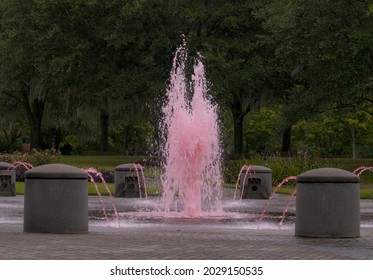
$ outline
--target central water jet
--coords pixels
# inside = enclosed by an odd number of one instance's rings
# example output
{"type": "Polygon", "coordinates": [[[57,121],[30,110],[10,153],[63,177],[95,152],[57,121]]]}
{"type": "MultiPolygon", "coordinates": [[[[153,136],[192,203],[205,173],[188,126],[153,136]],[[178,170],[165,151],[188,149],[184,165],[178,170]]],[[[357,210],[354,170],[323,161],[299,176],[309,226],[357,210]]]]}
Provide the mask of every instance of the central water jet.
{"type": "Polygon", "coordinates": [[[189,80],[186,75],[187,51],[185,43],[176,50],[170,75],[170,84],[167,90],[167,100],[163,108],[164,118],[160,129],[164,134],[164,142],[162,150],[164,159],[164,173],[162,177],[164,208],[165,212],[181,212],[181,216],[192,217],[198,217],[216,214],[222,212],[221,201],[221,150],[219,138],[219,129],[217,111],[217,107],[212,101],[208,93],[208,89],[204,66],[200,54],[195,60],[193,72],[189,80]]]}

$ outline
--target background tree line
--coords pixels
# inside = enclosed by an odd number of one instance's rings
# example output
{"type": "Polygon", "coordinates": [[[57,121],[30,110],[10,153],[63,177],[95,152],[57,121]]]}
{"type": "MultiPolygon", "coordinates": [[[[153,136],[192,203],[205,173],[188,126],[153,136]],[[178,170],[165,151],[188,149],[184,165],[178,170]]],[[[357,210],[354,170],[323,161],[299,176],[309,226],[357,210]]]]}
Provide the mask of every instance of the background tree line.
{"type": "Polygon", "coordinates": [[[237,156],[247,156],[254,153],[295,152],[311,153],[320,156],[372,156],[373,106],[373,4],[371,0],[258,0],[254,1],[198,0],[183,1],[179,0],[0,0],[0,123],[2,131],[0,138],[0,150],[11,151],[28,142],[35,148],[55,148],[67,152],[79,153],[94,150],[138,154],[145,154],[156,141],[161,106],[175,48],[184,33],[191,56],[200,51],[204,58],[211,91],[221,110],[224,146],[227,154],[237,156]]]}

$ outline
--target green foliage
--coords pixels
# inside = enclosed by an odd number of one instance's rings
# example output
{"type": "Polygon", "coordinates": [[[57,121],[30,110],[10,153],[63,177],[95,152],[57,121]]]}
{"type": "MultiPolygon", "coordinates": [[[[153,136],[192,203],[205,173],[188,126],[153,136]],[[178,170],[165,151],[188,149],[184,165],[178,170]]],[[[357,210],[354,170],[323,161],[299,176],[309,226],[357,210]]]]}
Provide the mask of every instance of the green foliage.
{"type": "Polygon", "coordinates": [[[33,166],[37,166],[47,164],[55,163],[59,162],[61,158],[61,154],[57,151],[53,149],[49,149],[40,151],[34,149],[29,153],[23,154],[19,152],[15,152],[10,154],[0,154],[0,161],[12,163],[18,161],[26,162],[32,164],[33,166]]]}
{"type": "Polygon", "coordinates": [[[81,138],[76,135],[67,135],[64,139],[62,143],[61,142],[61,147],[64,154],[80,154],[82,151],[80,140],[81,138]]]}
{"type": "Polygon", "coordinates": [[[22,140],[18,137],[13,137],[13,139],[11,139],[12,143],[10,143],[9,138],[12,138],[12,131],[8,132],[7,130],[7,134],[10,134],[10,137],[7,138],[4,132],[2,134],[0,131],[0,151],[3,152],[12,152],[15,150],[20,150],[22,147],[22,140]]]}
{"type": "Polygon", "coordinates": [[[131,123],[122,123],[122,125],[118,125],[109,133],[112,143],[112,150],[128,155],[138,155],[145,154],[150,151],[148,147],[153,143],[152,135],[153,137],[153,130],[151,126],[145,123],[141,124],[131,123]]]}
{"type": "Polygon", "coordinates": [[[256,111],[249,114],[244,124],[244,139],[246,146],[246,150],[248,154],[253,155],[257,154],[266,155],[273,153],[279,150],[280,140],[277,121],[279,117],[279,112],[267,107],[263,107],[260,111],[256,111]]]}
{"type": "Polygon", "coordinates": [[[362,111],[352,111],[345,109],[343,111],[329,112],[319,115],[312,119],[299,121],[294,127],[293,134],[294,146],[296,150],[316,156],[321,157],[352,157],[354,153],[356,156],[369,156],[373,155],[372,145],[373,143],[373,119],[371,115],[362,111]]]}
{"type": "Polygon", "coordinates": [[[184,33],[191,56],[200,51],[204,58],[211,91],[223,112],[231,115],[224,139],[227,153],[267,153],[280,149],[280,132],[287,126],[294,125],[294,149],[321,156],[371,156],[371,121],[359,113],[365,111],[372,116],[373,20],[372,5],[369,1],[297,0],[226,1],[132,0],[128,1],[56,0],[2,0],[0,4],[0,127],[7,137],[0,140],[2,150],[11,151],[20,148],[21,140],[40,148],[70,146],[72,153],[79,154],[98,149],[103,139],[108,140],[110,150],[127,154],[143,154],[157,134],[156,127],[161,115],[159,105],[163,97],[173,52],[180,39],[180,33],[184,33]],[[317,117],[318,112],[332,108],[347,106],[354,109],[347,114],[330,113],[317,117]],[[267,100],[272,100],[270,109],[262,107],[267,100]],[[262,111],[254,112],[260,106],[262,111]]]}
{"type": "Polygon", "coordinates": [[[31,152],[26,154],[21,157],[25,160],[22,160],[30,163],[34,166],[37,166],[46,164],[55,163],[59,162],[61,156],[60,152],[59,152],[54,149],[48,149],[39,151],[34,149],[31,152]]]}
{"type": "Polygon", "coordinates": [[[357,102],[363,102],[367,96],[371,97],[372,83],[372,69],[373,64],[371,47],[373,43],[373,18],[366,1],[352,1],[342,0],[337,2],[332,0],[323,1],[305,0],[288,1],[285,6],[283,0],[271,0],[262,5],[257,14],[263,21],[264,28],[270,33],[264,38],[267,42],[273,42],[275,63],[279,72],[289,75],[291,83],[289,87],[290,92],[294,86],[302,87],[302,91],[292,92],[288,99],[289,103],[285,112],[288,117],[294,114],[302,115],[313,114],[318,110],[324,110],[330,106],[350,104],[357,102]]]}

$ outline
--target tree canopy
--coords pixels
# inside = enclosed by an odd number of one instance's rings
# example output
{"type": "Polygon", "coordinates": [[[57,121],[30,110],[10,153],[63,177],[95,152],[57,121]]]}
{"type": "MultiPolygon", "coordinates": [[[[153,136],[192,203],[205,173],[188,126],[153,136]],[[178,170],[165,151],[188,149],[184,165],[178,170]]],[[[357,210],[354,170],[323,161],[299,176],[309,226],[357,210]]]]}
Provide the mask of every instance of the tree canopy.
{"type": "MultiPolygon", "coordinates": [[[[68,147],[76,152],[84,150],[118,151],[126,153],[143,153],[157,139],[161,100],[164,95],[174,51],[183,33],[191,56],[201,53],[205,63],[211,92],[221,111],[228,154],[245,157],[251,153],[304,150],[304,144],[298,134],[312,124],[315,119],[321,118],[320,124],[337,122],[344,123],[350,144],[339,138],[340,155],[373,154],[359,138],[369,132],[371,120],[365,116],[373,114],[373,3],[369,0],[270,0],[237,1],[207,0],[202,1],[158,0],[101,1],[93,0],[0,0],[0,110],[1,122],[0,149],[12,151],[21,143],[30,143],[33,148],[68,147]]],[[[333,149],[320,152],[310,136],[307,141],[313,152],[323,156],[339,154],[333,149]]]]}

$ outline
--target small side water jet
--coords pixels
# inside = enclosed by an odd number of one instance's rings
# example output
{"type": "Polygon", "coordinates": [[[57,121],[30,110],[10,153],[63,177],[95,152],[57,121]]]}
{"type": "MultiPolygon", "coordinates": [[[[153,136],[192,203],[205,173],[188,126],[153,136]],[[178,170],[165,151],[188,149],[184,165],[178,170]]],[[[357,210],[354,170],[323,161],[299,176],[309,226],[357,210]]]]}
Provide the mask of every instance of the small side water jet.
{"type": "MultiPolygon", "coordinates": [[[[278,190],[280,188],[286,183],[291,180],[296,180],[297,178],[297,176],[289,176],[284,179],[276,186],[268,200],[268,201],[261,214],[258,220],[257,228],[259,229],[260,227],[260,225],[264,217],[265,213],[271,202],[272,201],[275,194],[278,190]]],[[[295,194],[295,192],[293,192],[292,196],[289,198],[288,203],[283,213],[283,218],[281,219],[280,226],[282,225],[283,221],[289,205],[290,205],[291,199],[295,194]]]]}
{"type": "Polygon", "coordinates": [[[208,94],[208,89],[204,66],[200,55],[196,58],[190,83],[187,82],[186,72],[187,52],[184,42],[176,51],[170,76],[171,80],[167,92],[167,102],[163,108],[164,118],[160,131],[164,131],[164,144],[162,151],[164,158],[164,174],[161,179],[163,187],[164,212],[180,212],[181,216],[188,217],[199,217],[218,213],[222,210],[221,203],[221,153],[217,112],[217,106],[211,102],[211,98],[208,94]]]}
{"type": "Polygon", "coordinates": [[[362,175],[363,173],[367,171],[372,172],[373,172],[373,166],[363,166],[356,168],[353,172],[353,174],[356,174],[358,176],[362,175]]]}
{"type": "Polygon", "coordinates": [[[15,161],[17,162],[13,162],[11,167],[8,168],[9,171],[12,171],[18,168],[18,167],[22,167],[26,169],[27,170],[29,170],[35,167],[30,163],[21,161],[15,161]]]}
{"type": "Polygon", "coordinates": [[[291,202],[296,194],[297,190],[298,189],[294,189],[294,190],[291,194],[288,199],[288,201],[282,214],[282,217],[279,224],[279,225],[280,230],[283,224],[291,202]]]}
{"type": "Polygon", "coordinates": [[[6,162],[0,162],[0,196],[16,196],[16,182],[17,172],[22,172],[22,169],[23,170],[27,171],[33,167],[30,163],[26,162],[18,161],[15,162],[11,164],[6,162]]]}
{"type": "Polygon", "coordinates": [[[101,172],[100,172],[94,168],[89,168],[83,169],[82,167],[82,170],[86,172],[89,180],[94,186],[100,201],[102,208],[103,213],[106,221],[106,224],[109,225],[109,219],[106,212],[103,199],[96,182],[95,178],[99,178],[100,180],[103,184],[110,198],[111,204],[112,204],[115,215],[116,216],[117,226],[120,227],[120,222],[118,212],[113,199],[110,189],[107,184],[101,172]]]}
{"type": "Polygon", "coordinates": [[[139,195],[141,199],[143,196],[142,191],[141,180],[143,183],[143,188],[145,193],[144,194],[145,199],[147,199],[147,189],[146,180],[144,172],[144,170],[141,164],[132,163],[130,167],[130,171],[132,171],[132,168],[134,168],[137,176],[138,187],[139,189],[139,195]],[[140,179],[140,174],[141,172],[141,177],[140,179]],[[140,172],[139,171],[140,169],[140,172]]]}
{"type": "Polygon", "coordinates": [[[145,175],[144,168],[141,164],[137,163],[125,163],[127,164],[122,164],[115,167],[114,180],[114,191],[115,197],[143,198],[147,199],[147,187],[145,175]]]}
{"type": "MultiPolygon", "coordinates": [[[[243,182],[246,182],[247,176],[249,174],[251,180],[252,178],[252,172],[254,173],[254,177],[256,177],[256,173],[254,167],[253,169],[251,165],[243,165],[240,170],[238,174],[238,177],[235,186],[235,190],[233,200],[237,199],[236,198],[236,195],[240,181],[241,176],[244,170],[246,169],[244,178],[243,182]]],[[[244,183],[242,188],[240,192],[240,199],[242,199],[242,196],[244,191],[245,183],[244,183]]]]}

